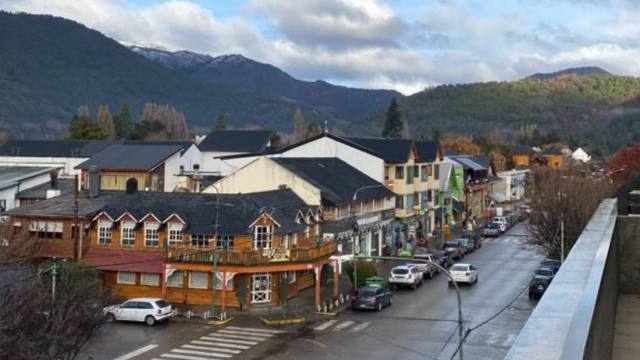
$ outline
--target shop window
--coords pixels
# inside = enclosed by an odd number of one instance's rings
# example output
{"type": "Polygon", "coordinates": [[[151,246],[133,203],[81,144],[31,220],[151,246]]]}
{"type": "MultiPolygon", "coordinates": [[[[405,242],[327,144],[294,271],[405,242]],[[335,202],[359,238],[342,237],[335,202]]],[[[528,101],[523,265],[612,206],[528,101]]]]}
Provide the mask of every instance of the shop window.
{"type": "Polygon", "coordinates": [[[146,273],[142,273],[141,278],[141,285],[150,286],[160,286],[160,274],[146,273]]]}
{"type": "Polygon", "coordinates": [[[118,272],[117,275],[117,283],[120,284],[124,284],[135,285],[136,283],[136,273],[132,272],[118,272]]]}
{"type": "Polygon", "coordinates": [[[190,272],[189,281],[189,288],[200,289],[207,289],[208,287],[208,277],[209,273],[207,272],[200,272],[192,271],[190,272]]]}

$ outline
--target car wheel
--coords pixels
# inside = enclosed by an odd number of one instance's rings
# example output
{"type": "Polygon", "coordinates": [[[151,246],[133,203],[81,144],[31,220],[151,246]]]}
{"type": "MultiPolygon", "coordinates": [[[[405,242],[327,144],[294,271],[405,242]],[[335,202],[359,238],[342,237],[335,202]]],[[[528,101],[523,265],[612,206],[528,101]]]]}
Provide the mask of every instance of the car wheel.
{"type": "Polygon", "coordinates": [[[112,313],[107,313],[106,317],[106,321],[110,323],[115,322],[116,320],[115,315],[112,313]]]}
{"type": "Polygon", "coordinates": [[[430,278],[428,279],[433,279],[434,275],[434,273],[433,272],[429,272],[428,277],[430,278]]]}
{"type": "Polygon", "coordinates": [[[149,326],[154,326],[156,322],[156,320],[153,316],[149,315],[145,318],[145,324],[149,326]]]}
{"type": "Polygon", "coordinates": [[[380,301],[377,305],[377,310],[378,312],[382,311],[382,304],[380,301]]]}
{"type": "Polygon", "coordinates": [[[453,285],[451,281],[448,281],[448,286],[450,287],[454,286],[453,285]]]}

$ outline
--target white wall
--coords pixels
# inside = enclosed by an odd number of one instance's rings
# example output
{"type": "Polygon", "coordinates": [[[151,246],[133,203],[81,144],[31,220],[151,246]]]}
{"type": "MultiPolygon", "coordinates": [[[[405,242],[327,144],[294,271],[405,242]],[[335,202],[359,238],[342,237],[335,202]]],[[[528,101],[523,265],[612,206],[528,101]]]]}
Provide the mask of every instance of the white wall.
{"type": "MultiPolygon", "coordinates": [[[[307,205],[321,205],[321,191],[303,179],[268,158],[263,156],[257,159],[228,176],[218,181],[215,185],[221,193],[245,193],[275,190],[279,189],[282,184],[293,190],[307,205]]],[[[211,186],[203,190],[204,193],[216,193],[215,189],[211,186]]]]}
{"type": "Polygon", "coordinates": [[[0,156],[0,166],[31,166],[54,167],[63,167],[62,175],[71,175],[80,174],[81,170],[75,170],[74,167],[89,159],[88,157],[80,158],[68,157],[70,158],[60,157],[34,157],[12,156],[0,156]]]}
{"type": "Polygon", "coordinates": [[[206,152],[201,152],[200,169],[203,172],[221,172],[221,160],[216,158],[220,157],[234,155],[243,154],[238,152],[214,152],[204,151],[206,152]]]}
{"type": "Polygon", "coordinates": [[[274,154],[273,157],[334,157],[338,158],[377,181],[383,183],[384,181],[384,161],[380,158],[325,136],[291,149],[281,154],[274,154]]]}
{"type": "Polygon", "coordinates": [[[197,164],[201,166],[202,159],[202,155],[200,151],[195,144],[191,144],[184,152],[180,158],[180,166],[184,166],[183,167],[185,171],[193,171],[193,166],[197,164]]]}
{"type": "Polygon", "coordinates": [[[181,159],[179,151],[164,161],[164,192],[173,192],[178,185],[178,176],[177,176],[180,172],[181,159]]]}
{"type": "Polygon", "coordinates": [[[0,190],[0,200],[6,200],[6,211],[14,208],[20,206],[19,201],[15,200],[15,195],[19,192],[46,183],[50,182],[50,176],[48,172],[26,179],[20,181],[17,185],[13,186],[0,190]]]}

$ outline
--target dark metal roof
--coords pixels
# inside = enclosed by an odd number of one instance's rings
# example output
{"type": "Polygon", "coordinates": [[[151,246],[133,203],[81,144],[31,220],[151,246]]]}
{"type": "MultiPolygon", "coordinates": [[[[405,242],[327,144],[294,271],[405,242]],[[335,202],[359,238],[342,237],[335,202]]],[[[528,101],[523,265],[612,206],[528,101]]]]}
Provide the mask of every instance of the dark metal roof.
{"type": "Polygon", "coordinates": [[[269,130],[214,130],[208,134],[202,142],[198,146],[199,150],[205,152],[230,152],[253,153],[261,153],[265,151],[270,141],[273,131],[269,130]]]}
{"type": "MultiPolygon", "coordinates": [[[[51,217],[74,217],[74,194],[72,193],[41,201],[25,206],[18,207],[3,213],[3,215],[16,216],[51,217]]],[[[98,197],[88,198],[86,192],[80,192],[78,202],[78,215],[82,217],[91,217],[105,206],[108,201],[119,192],[107,191],[103,191],[98,197]]]]}
{"type": "MultiPolygon", "coordinates": [[[[52,189],[49,181],[37,186],[18,192],[15,197],[18,199],[45,199],[47,190],[52,189]]],[[[74,192],[75,179],[71,178],[58,178],[58,184],[57,189],[61,191],[60,195],[70,194],[74,192]]]]}
{"type": "Polygon", "coordinates": [[[115,141],[85,140],[10,140],[0,147],[0,156],[46,157],[89,157],[116,143],[115,141]]]}
{"type": "Polygon", "coordinates": [[[369,149],[376,153],[387,162],[396,163],[404,163],[409,159],[411,152],[411,148],[414,142],[412,140],[404,139],[390,139],[367,137],[346,137],[345,139],[352,142],[369,149]]]}
{"type": "Polygon", "coordinates": [[[87,169],[91,166],[95,166],[99,169],[126,170],[150,170],[152,169],[177,152],[182,150],[182,145],[130,145],[118,144],[110,147],[94,155],[89,159],[75,167],[77,169],[87,169]]]}
{"type": "Polygon", "coordinates": [[[337,158],[270,158],[274,161],[288,169],[320,189],[323,205],[334,206],[351,202],[356,191],[358,191],[357,200],[367,200],[394,196],[394,194],[381,184],[363,173],[337,158]],[[368,186],[372,186],[372,188],[360,189],[368,186]]]}
{"type": "Polygon", "coordinates": [[[58,168],[52,167],[42,167],[20,166],[0,166],[0,189],[16,185],[21,181],[27,179],[47,173],[58,168]]]}
{"type": "MultiPolygon", "coordinates": [[[[486,162],[488,157],[480,156],[469,156],[461,155],[459,156],[450,156],[450,158],[459,163],[466,169],[470,169],[474,171],[488,170],[488,165],[485,165],[486,162]]],[[[489,160],[490,162],[490,157],[489,160]]]]}
{"type": "Polygon", "coordinates": [[[513,155],[530,155],[534,153],[533,148],[529,146],[517,144],[516,144],[509,147],[510,153],[513,155]]]}

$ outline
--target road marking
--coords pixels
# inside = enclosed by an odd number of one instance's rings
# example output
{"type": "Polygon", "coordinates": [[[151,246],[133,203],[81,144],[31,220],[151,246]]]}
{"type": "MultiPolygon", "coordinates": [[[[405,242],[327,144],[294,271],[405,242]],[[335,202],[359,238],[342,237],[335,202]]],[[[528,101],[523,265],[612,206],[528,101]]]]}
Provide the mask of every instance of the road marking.
{"type": "Polygon", "coordinates": [[[240,350],[227,349],[223,348],[204,346],[199,346],[186,344],[181,346],[183,348],[191,349],[196,350],[202,350],[227,353],[236,354],[237,354],[241,352],[240,350]]]}
{"type": "Polygon", "coordinates": [[[335,331],[339,331],[348,327],[355,323],[353,322],[355,321],[344,321],[336,326],[333,330],[335,331]]]}
{"type": "Polygon", "coordinates": [[[308,339],[302,339],[302,341],[308,342],[312,344],[316,345],[322,348],[326,348],[327,346],[324,344],[320,343],[320,342],[308,339]]]}
{"type": "Polygon", "coordinates": [[[262,341],[266,340],[266,338],[260,337],[241,335],[233,334],[231,334],[216,332],[209,335],[212,336],[216,336],[225,338],[238,339],[243,340],[262,341]]]}
{"type": "Polygon", "coordinates": [[[211,360],[210,356],[206,358],[205,357],[195,356],[191,356],[176,354],[166,353],[161,355],[161,357],[166,358],[180,359],[187,360],[211,360]]]}
{"type": "Polygon", "coordinates": [[[262,332],[274,334],[281,334],[286,332],[282,330],[260,329],[258,328],[243,327],[229,326],[224,329],[238,330],[242,330],[258,332],[262,332]]]}
{"type": "Polygon", "coordinates": [[[229,354],[210,352],[190,350],[178,349],[174,349],[170,351],[173,353],[176,353],[192,355],[201,355],[210,357],[223,358],[229,358],[233,356],[234,355],[229,354]]]}
{"type": "Polygon", "coordinates": [[[352,329],[350,330],[353,332],[357,332],[365,329],[372,323],[368,322],[364,322],[356,326],[352,329]]]}
{"type": "Polygon", "coordinates": [[[148,345],[143,347],[124,355],[114,359],[112,360],[128,360],[133,358],[139,355],[158,347],[158,345],[150,344],[148,345]]]}
{"type": "Polygon", "coordinates": [[[199,339],[206,340],[221,341],[231,343],[241,344],[248,345],[255,345],[259,342],[251,341],[238,340],[232,339],[228,339],[216,338],[208,336],[204,336],[199,339]]]}
{"type": "Polygon", "coordinates": [[[330,320],[328,321],[315,327],[314,330],[319,331],[325,330],[337,322],[337,320],[330,320]]]}
{"type": "Polygon", "coordinates": [[[232,348],[245,350],[250,348],[250,346],[241,345],[224,343],[216,341],[203,341],[195,340],[190,342],[193,344],[204,345],[210,345],[214,346],[232,348]]]}
{"type": "Polygon", "coordinates": [[[275,335],[271,334],[261,334],[253,332],[230,330],[222,329],[224,330],[218,330],[217,333],[235,334],[242,335],[256,336],[268,338],[268,337],[272,337],[275,335]]]}

